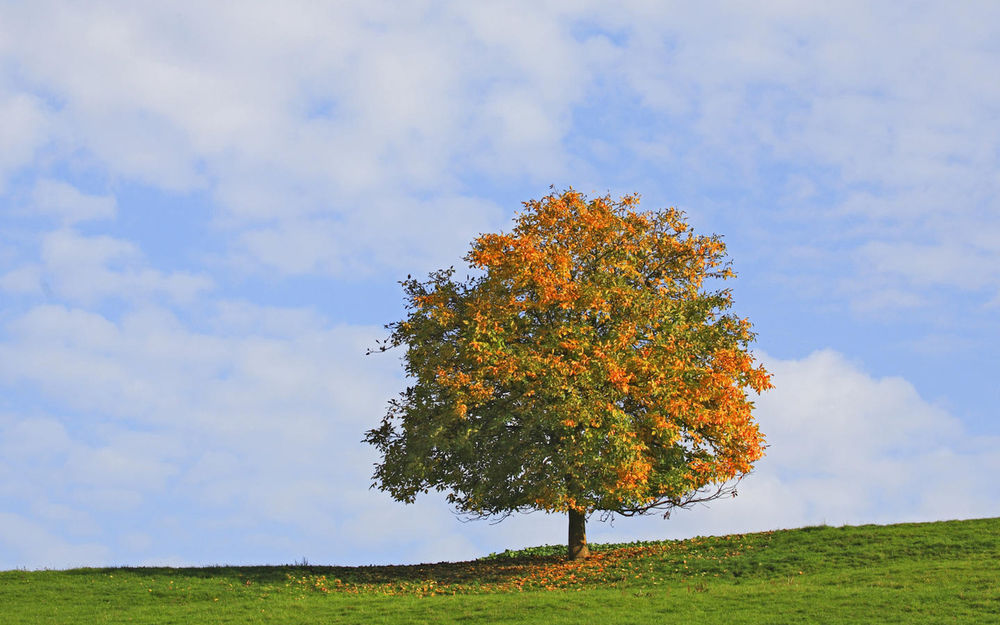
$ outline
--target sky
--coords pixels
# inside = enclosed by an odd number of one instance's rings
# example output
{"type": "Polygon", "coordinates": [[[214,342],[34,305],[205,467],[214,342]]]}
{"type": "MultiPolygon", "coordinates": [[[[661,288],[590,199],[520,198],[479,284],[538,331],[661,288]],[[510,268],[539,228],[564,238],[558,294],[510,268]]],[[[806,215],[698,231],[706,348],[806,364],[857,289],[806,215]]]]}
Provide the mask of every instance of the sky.
{"type": "Polygon", "coordinates": [[[132,565],[416,563],[468,559],[509,548],[565,542],[566,518],[536,512],[494,523],[462,520],[436,492],[405,505],[370,487],[375,451],[360,441],[406,384],[398,352],[364,356],[405,311],[399,279],[458,264],[478,233],[508,230],[523,202],[569,186],[590,196],[640,193],[643,209],[682,208],[697,233],[723,235],[735,270],[734,311],[755,324],[754,352],[773,374],[774,389],[756,399],[756,417],[770,447],[734,498],[662,516],[590,521],[591,542],[673,538],[824,524],[886,523],[1000,516],[1000,384],[1000,80],[1000,4],[993,2],[706,3],[561,1],[461,2],[36,2],[0,2],[0,569],[132,565]]]}

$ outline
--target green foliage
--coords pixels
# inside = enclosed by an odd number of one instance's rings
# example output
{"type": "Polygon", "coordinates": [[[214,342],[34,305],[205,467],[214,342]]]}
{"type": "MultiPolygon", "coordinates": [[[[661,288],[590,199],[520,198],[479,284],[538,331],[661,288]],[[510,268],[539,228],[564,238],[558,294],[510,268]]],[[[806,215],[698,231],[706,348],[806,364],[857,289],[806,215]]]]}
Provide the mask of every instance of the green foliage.
{"type": "Polygon", "coordinates": [[[478,621],[502,623],[578,623],[582,616],[592,622],[637,623],[662,622],[666,613],[683,623],[781,624],[792,623],[1000,623],[1000,518],[983,520],[885,526],[825,527],[670,541],[593,546],[593,558],[573,564],[547,546],[496,554],[477,561],[409,566],[347,567],[318,566],[82,569],[67,571],[0,571],[0,621],[5,625],[71,625],[77,623],[296,623],[428,623],[478,621]]]}

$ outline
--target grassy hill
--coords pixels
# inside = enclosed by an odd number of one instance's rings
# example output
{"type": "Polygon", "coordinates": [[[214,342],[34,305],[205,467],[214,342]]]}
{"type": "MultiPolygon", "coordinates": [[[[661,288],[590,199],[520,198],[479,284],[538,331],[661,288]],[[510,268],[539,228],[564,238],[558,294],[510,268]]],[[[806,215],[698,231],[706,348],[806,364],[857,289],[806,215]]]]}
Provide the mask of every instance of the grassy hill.
{"type": "Polygon", "coordinates": [[[310,566],[80,569],[65,571],[0,571],[0,622],[5,624],[132,623],[432,623],[443,622],[547,623],[723,623],[727,624],[850,623],[1000,623],[1000,522],[999,518],[890,526],[821,527],[673,541],[592,546],[595,555],[583,563],[569,563],[562,556],[564,547],[543,547],[492,555],[476,561],[409,566],[349,567],[310,566]]]}

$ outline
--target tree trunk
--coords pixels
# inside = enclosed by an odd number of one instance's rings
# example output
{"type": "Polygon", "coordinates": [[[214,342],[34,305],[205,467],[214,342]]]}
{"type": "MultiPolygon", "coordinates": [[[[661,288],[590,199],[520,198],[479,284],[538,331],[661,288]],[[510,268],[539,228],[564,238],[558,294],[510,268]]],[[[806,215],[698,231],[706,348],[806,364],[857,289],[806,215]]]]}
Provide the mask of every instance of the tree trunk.
{"type": "Polygon", "coordinates": [[[569,513],[568,556],[570,560],[575,560],[589,557],[589,550],[586,539],[586,513],[579,511],[570,508],[569,513]]]}

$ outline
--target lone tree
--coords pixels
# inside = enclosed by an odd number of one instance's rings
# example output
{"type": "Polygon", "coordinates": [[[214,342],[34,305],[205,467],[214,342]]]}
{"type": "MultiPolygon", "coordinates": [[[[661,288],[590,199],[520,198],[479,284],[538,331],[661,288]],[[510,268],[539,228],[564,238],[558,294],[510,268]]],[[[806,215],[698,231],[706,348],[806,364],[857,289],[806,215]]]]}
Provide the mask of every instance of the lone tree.
{"type": "Polygon", "coordinates": [[[382,452],[382,462],[375,467],[373,484],[404,503],[433,488],[444,492],[458,512],[483,517],[533,510],[569,513],[568,555],[572,559],[588,556],[585,521],[594,511],[628,516],[680,508],[735,492],[734,485],[763,454],[764,440],[753,418],[747,388],[759,393],[771,387],[768,373],[755,362],[747,347],[754,338],[749,321],[724,312],[732,305],[730,290],[707,290],[706,280],[733,277],[720,237],[694,235],[680,211],[638,212],[638,196],[588,198],[571,189],[525,204],[511,233],[479,235],[466,258],[473,276],[455,281],[453,268],[433,272],[425,283],[410,277],[403,281],[408,313],[404,320],[387,325],[392,334],[376,351],[406,345],[405,370],[414,383],[391,402],[380,426],[367,432],[364,440],[382,452]]]}

